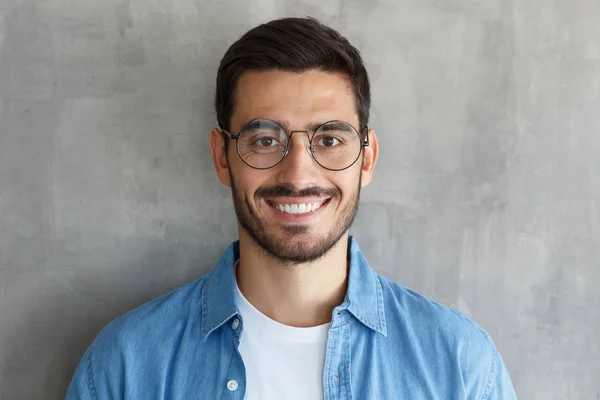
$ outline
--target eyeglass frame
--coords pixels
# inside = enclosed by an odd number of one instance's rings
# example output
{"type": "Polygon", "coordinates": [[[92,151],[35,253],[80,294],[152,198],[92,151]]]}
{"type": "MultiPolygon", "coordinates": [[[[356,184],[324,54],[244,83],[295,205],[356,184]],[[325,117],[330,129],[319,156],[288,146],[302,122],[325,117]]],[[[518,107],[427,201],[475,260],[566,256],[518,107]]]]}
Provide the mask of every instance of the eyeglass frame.
{"type": "Polygon", "coordinates": [[[242,162],[253,169],[262,170],[272,169],[282,162],[289,152],[291,140],[291,136],[295,133],[299,132],[306,133],[309,139],[309,152],[314,161],[323,168],[330,171],[343,171],[353,166],[359,158],[365,147],[369,147],[369,141],[368,132],[363,140],[361,133],[368,129],[368,125],[365,125],[359,132],[351,123],[341,120],[331,120],[323,123],[316,127],[309,137],[309,131],[303,130],[292,130],[289,134],[281,124],[275,121],[265,118],[256,118],[246,123],[237,134],[233,134],[226,130],[218,126],[219,131],[228,135],[229,138],[236,141],[236,150],[242,162]],[[239,144],[238,140],[245,128],[251,124],[261,120],[273,123],[283,131],[287,139],[285,150],[279,161],[277,161],[273,166],[261,168],[253,166],[246,162],[240,153],[239,144]],[[315,151],[312,144],[313,139],[318,130],[328,124],[334,122],[341,122],[350,126],[359,137],[360,143],[360,149],[355,159],[349,166],[339,169],[333,169],[325,167],[319,162],[315,156],[315,151]]]}

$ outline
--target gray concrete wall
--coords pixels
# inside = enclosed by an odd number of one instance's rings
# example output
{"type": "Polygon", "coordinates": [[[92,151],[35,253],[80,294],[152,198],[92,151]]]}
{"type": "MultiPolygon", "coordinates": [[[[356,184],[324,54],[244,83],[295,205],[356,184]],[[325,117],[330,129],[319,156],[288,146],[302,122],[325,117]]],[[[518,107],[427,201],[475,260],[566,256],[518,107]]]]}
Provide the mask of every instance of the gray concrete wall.
{"type": "Polygon", "coordinates": [[[521,399],[600,399],[600,68],[600,3],[596,0],[549,1],[545,0],[245,1],[191,0],[0,0],[0,399],[61,399],[83,350],[106,322],[135,306],[208,272],[237,232],[229,192],[219,184],[213,172],[207,145],[208,132],[215,120],[211,107],[217,65],[227,46],[253,25],[279,16],[314,15],[342,31],[361,49],[372,77],[374,100],[371,125],[376,129],[383,148],[373,184],[363,191],[361,210],[353,231],[374,267],[383,274],[471,315],[490,332],[500,349],[521,399]]]}

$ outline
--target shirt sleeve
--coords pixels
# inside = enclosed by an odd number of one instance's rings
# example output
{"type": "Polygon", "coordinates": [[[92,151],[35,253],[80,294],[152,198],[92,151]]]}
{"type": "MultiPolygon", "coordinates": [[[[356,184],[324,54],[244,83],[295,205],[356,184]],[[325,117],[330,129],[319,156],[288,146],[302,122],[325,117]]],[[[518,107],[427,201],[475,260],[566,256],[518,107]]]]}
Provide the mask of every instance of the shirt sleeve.
{"type": "Polygon", "coordinates": [[[77,368],[71,381],[66,395],[65,400],[97,400],[93,387],[93,380],[91,364],[91,345],[86,351],[81,360],[77,368]]]}
{"type": "Polygon", "coordinates": [[[481,400],[516,400],[517,397],[508,372],[495,346],[492,343],[492,360],[485,389],[481,400]]]}

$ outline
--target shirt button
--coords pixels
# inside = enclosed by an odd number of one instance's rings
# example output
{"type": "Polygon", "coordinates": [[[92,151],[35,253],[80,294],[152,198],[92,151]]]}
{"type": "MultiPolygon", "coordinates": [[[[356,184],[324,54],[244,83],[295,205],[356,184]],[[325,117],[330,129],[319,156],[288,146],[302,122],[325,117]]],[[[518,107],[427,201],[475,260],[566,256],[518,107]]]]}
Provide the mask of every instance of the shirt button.
{"type": "Polygon", "coordinates": [[[339,374],[336,372],[334,376],[334,383],[336,386],[339,385],[339,374]]]}
{"type": "Polygon", "coordinates": [[[235,330],[238,328],[239,324],[239,318],[238,320],[237,318],[233,320],[232,325],[232,329],[235,330]]]}
{"type": "Polygon", "coordinates": [[[227,386],[228,390],[232,391],[232,392],[238,389],[238,384],[235,380],[231,380],[227,382],[227,386]]]}

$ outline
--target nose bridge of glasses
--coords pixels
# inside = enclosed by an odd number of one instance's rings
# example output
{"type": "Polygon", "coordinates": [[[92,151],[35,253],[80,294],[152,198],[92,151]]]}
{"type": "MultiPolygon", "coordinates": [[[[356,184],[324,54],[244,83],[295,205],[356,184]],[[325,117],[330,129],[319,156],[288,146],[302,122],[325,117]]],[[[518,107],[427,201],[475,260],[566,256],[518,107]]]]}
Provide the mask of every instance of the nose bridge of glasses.
{"type": "MultiPolygon", "coordinates": [[[[311,146],[311,136],[309,132],[305,130],[295,130],[288,133],[290,134],[286,137],[288,142],[286,148],[287,146],[288,152],[292,145],[292,138],[295,132],[296,133],[304,133],[307,139],[308,144],[304,146],[303,147],[307,149],[308,153],[312,155],[311,146]]],[[[302,137],[302,135],[299,136],[302,137]]]]}
{"type": "Polygon", "coordinates": [[[310,143],[311,137],[310,133],[308,131],[304,130],[294,130],[290,132],[289,131],[288,140],[289,141],[291,141],[291,139],[295,132],[296,133],[303,133],[305,134],[307,138],[309,143],[310,143]]]}

